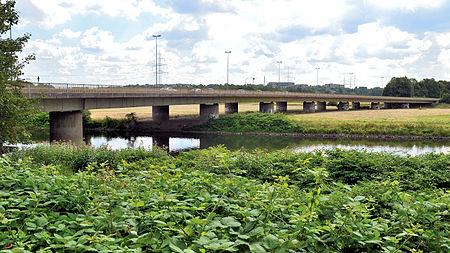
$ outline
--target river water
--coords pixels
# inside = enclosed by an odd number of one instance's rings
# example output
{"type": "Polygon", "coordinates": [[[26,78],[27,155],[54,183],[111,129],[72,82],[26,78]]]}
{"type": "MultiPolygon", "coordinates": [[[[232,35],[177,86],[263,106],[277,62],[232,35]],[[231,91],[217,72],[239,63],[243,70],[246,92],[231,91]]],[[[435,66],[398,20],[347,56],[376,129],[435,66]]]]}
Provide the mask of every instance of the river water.
{"type": "MultiPolygon", "coordinates": [[[[211,134],[173,134],[161,133],[150,135],[138,135],[130,133],[85,133],[85,142],[95,147],[106,145],[112,149],[134,148],[143,147],[151,150],[155,145],[167,147],[170,152],[176,152],[193,149],[206,148],[219,145],[223,145],[229,149],[234,150],[242,148],[249,149],[256,149],[275,150],[287,148],[297,151],[310,151],[318,149],[338,148],[345,149],[363,149],[369,151],[383,151],[394,152],[404,154],[416,155],[433,152],[438,153],[450,153],[450,142],[446,141],[409,141],[387,140],[335,139],[294,137],[274,136],[223,135],[211,134]]],[[[34,141],[39,142],[49,141],[48,130],[32,131],[34,141]]]]}

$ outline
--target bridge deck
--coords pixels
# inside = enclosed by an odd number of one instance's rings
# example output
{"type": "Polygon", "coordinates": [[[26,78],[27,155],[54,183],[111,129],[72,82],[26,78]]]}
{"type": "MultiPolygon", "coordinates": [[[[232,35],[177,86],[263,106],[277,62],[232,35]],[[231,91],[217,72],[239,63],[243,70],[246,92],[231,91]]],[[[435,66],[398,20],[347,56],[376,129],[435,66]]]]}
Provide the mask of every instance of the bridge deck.
{"type": "Polygon", "coordinates": [[[189,89],[166,89],[143,87],[107,86],[97,85],[49,84],[41,85],[29,85],[23,88],[23,93],[29,98],[40,98],[43,111],[61,111],[91,109],[145,106],[192,104],[247,102],[308,101],[379,102],[423,104],[437,103],[440,99],[434,98],[387,97],[379,96],[364,96],[354,95],[332,94],[303,93],[237,90],[189,89]]]}

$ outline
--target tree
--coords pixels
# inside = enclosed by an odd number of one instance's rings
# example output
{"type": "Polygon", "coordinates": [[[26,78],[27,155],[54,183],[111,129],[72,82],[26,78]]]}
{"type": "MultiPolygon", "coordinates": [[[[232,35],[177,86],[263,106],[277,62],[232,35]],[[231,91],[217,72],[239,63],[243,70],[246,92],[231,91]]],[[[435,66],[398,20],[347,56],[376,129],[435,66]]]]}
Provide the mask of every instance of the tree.
{"type": "Polygon", "coordinates": [[[418,82],[414,79],[409,79],[406,77],[393,77],[386,86],[383,91],[382,96],[406,97],[412,97],[413,95],[413,85],[418,82]]]}
{"type": "Polygon", "coordinates": [[[8,0],[4,3],[0,2],[0,37],[0,65],[0,154],[3,150],[3,145],[5,142],[14,143],[26,140],[29,136],[25,128],[25,123],[34,110],[33,102],[24,97],[22,91],[23,83],[19,78],[22,74],[22,70],[25,64],[34,58],[34,56],[28,56],[20,60],[18,55],[23,49],[23,48],[30,37],[29,33],[14,39],[8,36],[6,39],[1,38],[10,31],[11,27],[17,24],[19,19],[17,11],[14,9],[16,1],[8,0]]]}

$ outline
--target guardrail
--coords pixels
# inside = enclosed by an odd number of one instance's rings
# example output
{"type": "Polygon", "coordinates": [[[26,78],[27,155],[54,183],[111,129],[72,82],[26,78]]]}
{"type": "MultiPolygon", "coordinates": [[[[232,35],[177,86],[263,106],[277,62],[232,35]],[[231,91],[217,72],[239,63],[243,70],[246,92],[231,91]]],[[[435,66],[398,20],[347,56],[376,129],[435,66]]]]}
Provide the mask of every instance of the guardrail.
{"type": "Polygon", "coordinates": [[[23,94],[29,98],[84,98],[107,97],[139,97],[154,96],[158,97],[169,96],[225,96],[248,97],[281,97],[292,98],[299,97],[316,101],[336,100],[349,101],[369,100],[380,101],[391,101],[398,100],[422,103],[426,102],[431,103],[440,99],[420,98],[368,96],[333,94],[301,93],[294,92],[241,90],[217,90],[209,88],[203,89],[193,88],[195,89],[177,88],[165,88],[146,86],[124,86],[85,84],[53,83],[26,83],[23,89],[23,94]]]}

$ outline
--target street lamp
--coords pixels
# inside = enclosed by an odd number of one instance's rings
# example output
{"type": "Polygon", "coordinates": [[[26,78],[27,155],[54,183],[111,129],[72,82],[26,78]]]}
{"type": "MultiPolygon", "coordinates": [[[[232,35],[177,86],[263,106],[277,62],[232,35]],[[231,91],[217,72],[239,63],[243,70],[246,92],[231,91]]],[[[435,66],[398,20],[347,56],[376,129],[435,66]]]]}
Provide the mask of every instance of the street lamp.
{"type": "Polygon", "coordinates": [[[155,85],[159,84],[158,83],[158,51],[157,42],[159,37],[161,37],[161,35],[159,34],[157,35],[151,35],[155,38],[156,48],[156,55],[155,53],[156,57],[155,62],[156,63],[155,66],[155,85]]]}
{"type": "Polygon", "coordinates": [[[227,55],[227,80],[226,84],[229,84],[229,54],[232,52],[230,51],[225,51],[225,52],[227,55]]]}
{"type": "Polygon", "coordinates": [[[316,78],[316,86],[318,86],[318,77],[319,79],[318,71],[321,69],[317,67],[315,68],[316,70],[316,75],[317,73],[316,78]]]}
{"type": "Polygon", "coordinates": [[[281,65],[282,61],[277,61],[277,62],[279,66],[279,70],[278,81],[278,86],[280,83],[281,69],[281,65]]]}
{"type": "Polygon", "coordinates": [[[245,80],[245,85],[247,85],[247,80],[251,78],[253,81],[253,85],[254,83],[255,77],[247,77],[245,80]]]}

